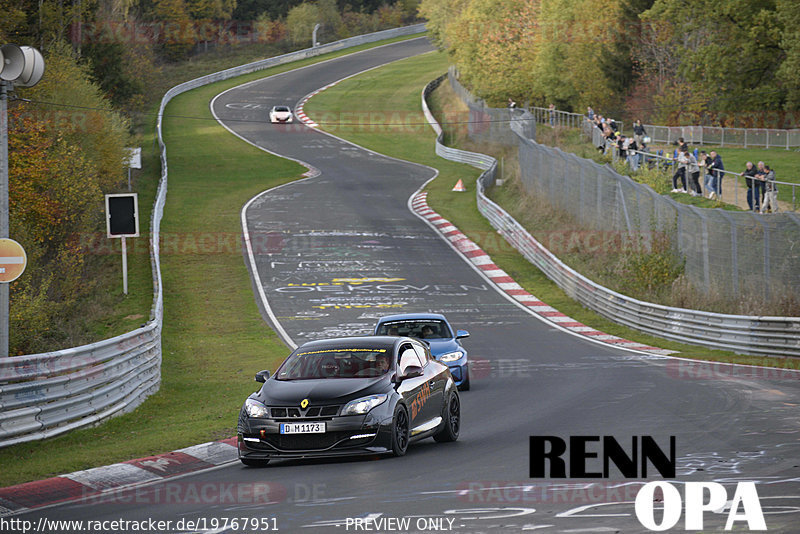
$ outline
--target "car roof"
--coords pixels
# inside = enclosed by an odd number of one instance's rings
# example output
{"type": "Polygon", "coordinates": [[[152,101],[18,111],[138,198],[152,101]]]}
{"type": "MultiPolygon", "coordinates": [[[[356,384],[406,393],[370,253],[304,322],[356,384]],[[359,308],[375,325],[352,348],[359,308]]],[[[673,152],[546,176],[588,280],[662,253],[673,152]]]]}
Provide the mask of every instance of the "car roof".
{"type": "Polygon", "coordinates": [[[365,348],[388,349],[393,348],[400,338],[389,336],[360,336],[356,337],[350,337],[326,339],[307,342],[297,348],[305,350],[311,349],[320,350],[346,348],[365,348]]]}
{"type": "Polygon", "coordinates": [[[410,320],[438,320],[447,321],[444,315],[435,313],[408,313],[404,314],[399,314],[384,316],[378,319],[380,323],[393,321],[410,320]]]}

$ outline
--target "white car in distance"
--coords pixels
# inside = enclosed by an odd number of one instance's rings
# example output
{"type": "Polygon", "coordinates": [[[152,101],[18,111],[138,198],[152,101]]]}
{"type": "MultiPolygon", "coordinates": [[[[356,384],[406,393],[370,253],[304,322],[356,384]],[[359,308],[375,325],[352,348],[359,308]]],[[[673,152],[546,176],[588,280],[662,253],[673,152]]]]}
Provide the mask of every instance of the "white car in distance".
{"type": "Polygon", "coordinates": [[[269,113],[270,122],[274,124],[275,123],[288,123],[292,122],[293,118],[292,110],[286,106],[273,106],[269,113]]]}

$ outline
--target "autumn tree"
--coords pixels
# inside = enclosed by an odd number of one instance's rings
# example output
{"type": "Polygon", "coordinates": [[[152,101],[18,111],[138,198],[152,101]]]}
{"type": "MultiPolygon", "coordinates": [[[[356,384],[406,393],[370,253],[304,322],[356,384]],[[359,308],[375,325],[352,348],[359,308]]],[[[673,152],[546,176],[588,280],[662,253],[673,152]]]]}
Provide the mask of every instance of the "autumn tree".
{"type": "Polygon", "coordinates": [[[45,56],[47,71],[41,82],[33,88],[18,90],[19,94],[32,101],[13,104],[9,112],[9,186],[11,233],[26,249],[30,262],[25,274],[11,285],[11,345],[13,354],[35,352],[71,344],[71,340],[60,338],[59,330],[52,327],[69,314],[78,300],[93,291],[93,280],[85,276],[87,263],[92,261],[91,251],[82,246],[81,236],[101,230],[103,193],[115,190],[123,177],[125,147],[128,142],[128,123],[111,109],[99,86],[90,81],[88,65],[79,62],[65,42],[52,48],[45,56]]]}

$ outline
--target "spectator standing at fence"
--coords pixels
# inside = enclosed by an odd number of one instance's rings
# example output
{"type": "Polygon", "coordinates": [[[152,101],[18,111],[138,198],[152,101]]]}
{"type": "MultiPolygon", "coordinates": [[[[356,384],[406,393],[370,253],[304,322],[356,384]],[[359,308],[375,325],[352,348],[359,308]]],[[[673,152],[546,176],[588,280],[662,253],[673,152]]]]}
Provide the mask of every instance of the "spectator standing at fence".
{"type": "Polygon", "coordinates": [[[683,137],[679,137],[677,141],[678,147],[678,151],[681,152],[683,151],[688,152],[688,146],[683,137]]]}
{"type": "Polygon", "coordinates": [[[690,191],[691,196],[702,196],[702,190],[699,182],[700,174],[700,168],[697,160],[693,154],[689,152],[685,152],[688,160],[687,167],[687,172],[689,173],[690,191]]]}
{"type": "Polygon", "coordinates": [[[635,138],[628,138],[626,141],[627,161],[628,165],[633,172],[637,171],[639,166],[639,162],[640,154],[638,153],[639,147],[635,138]]]}
{"type": "Polygon", "coordinates": [[[516,103],[513,99],[509,97],[508,100],[508,107],[509,109],[513,109],[516,108],[516,103]]]}
{"type": "Polygon", "coordinates": [[[746,164],[746,169],[740,175],[745,177],[745,181],[747,188],[747,202],[750,210],[754,210],[758,210],[758,197],[754,195],[753,181],[758,171],[752,162],[748,161],[746,164]]]}
{"type": "Polygon", "coordinates": [[[646,131],[640,120],[636,119],[634,123],[633,129],[634,133],[634,139],[638,145],[642,146],[644,136],[647,135],[646,131]]]}
{"type": "Polygon", "coordinates": [[[759,207],[763,204],[764,200],[765,188],[765,183],[764,179],[767,173],[765,169],[765,164],[763,161],[759,161],[757,165],[757,170],[756,179],[754,182],[754,194],[757,198],[759,207]]]}
{"type": "Polygon", "coordinates": [[[548,108],[549,112],[549,118],[550,126],[553,127],[555,126],[556,110],[555,105],[551,103],[548,108]]]}
{"type": "Polygon", "coordinates": [[[677,161],[677,168],[672,178],[673,186],[672,193],[687,193],[686,184],[686,171],[688,163],[688,151],[679,151],[676,159],[677,161]],[[677,183],[679,178],[681,182],[681,187],[679,190],[677,183]]]}
{"type": "Polygon", "coordinates": [[[710,200],[715,190],[714,176],[711,173],[710,168],[713,162],[709,155],[705,151],[701,151],[698,160],[698,165],[701,171],[701,175],[703,175],[703,184],[705,193],[710,200]]]}
{"type": "Polygon", "coordinates": [[[767,213],[768,208],[770,212],[777,213],[779,210],[777,198],[778,189],[776,182],[775,172],[771,169],[769,165],[764,165],[765,173],[763,179],[763,183],[766,189],[763,201],[761,207],[761,213],[767,213]]]}
{"type": "Polygon", "coordinates": [[[619,157],[624,160],[627,159],[627,148],[628,144],[626,136],[620,135],[617,139],[617,146],[619,157]]]}
{"type": "Polygon", "coordinates": [[[711,165],[707,167],[714,177],[715,188],[714,195],[717,199],[721,199],[722,195],[722,181],[724,173],[724,165],[721,156],[715,151],[710,151],[710,158],[712,161],[711,165]]]}
{"type": "Polygon", "coordinates": [[[595,116],[594,110],[590,107],[587,107],[587,118],[589,121],[593,121],[595,116]]]}

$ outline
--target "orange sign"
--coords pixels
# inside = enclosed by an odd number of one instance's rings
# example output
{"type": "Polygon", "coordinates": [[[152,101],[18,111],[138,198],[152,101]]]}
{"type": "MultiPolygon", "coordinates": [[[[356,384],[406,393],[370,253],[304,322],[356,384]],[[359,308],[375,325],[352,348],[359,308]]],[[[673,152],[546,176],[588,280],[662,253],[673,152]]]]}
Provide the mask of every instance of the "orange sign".
{"type": "Polygon", "coordinates": [[[0,239],[0,283],[6,283],[11,282],[18,278],[24,271],[26,266],[27,260],[26,254],[22,246],[17,242],[11,239],[5,238],[0,239]]]}

